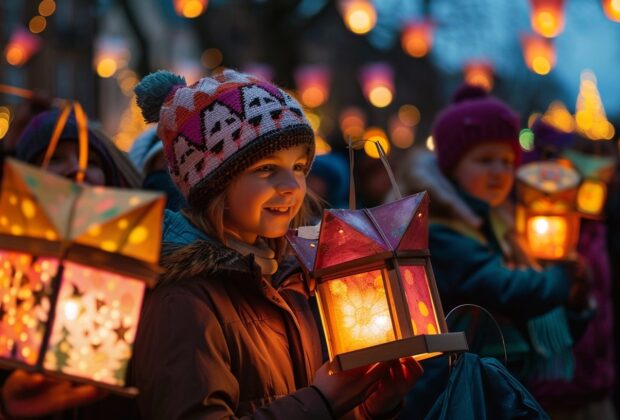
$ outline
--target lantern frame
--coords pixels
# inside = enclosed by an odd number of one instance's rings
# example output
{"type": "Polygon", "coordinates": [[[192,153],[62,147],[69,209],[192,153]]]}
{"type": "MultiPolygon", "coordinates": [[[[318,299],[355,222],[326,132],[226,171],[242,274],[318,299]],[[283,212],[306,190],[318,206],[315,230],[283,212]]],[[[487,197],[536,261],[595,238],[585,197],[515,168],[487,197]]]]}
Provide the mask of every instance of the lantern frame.
{"type": "Polygon", "coordinates": [[[334,215],[349,212],[345,210],[324,210],[320,231],[316,239],[303,238],[294,230],[288,232],[287,237],[310,283],[309,288],[316,293],[318,304],[332,368],[336,371],[352,369],[378,362],[410,356],[420,360],[438,356],[447,352],[462,352],[468,349],[466,338],[463,332],[449,333],[447,327],[430,260],[430,253],[427,247],[428,233],[426,216],[428,205],[428,195],[424,192],[373,209],[351,210],[360,221],[365,216],[369,227],[373,226],[382,237],[383,244],[395,243],[389,239],[373,210],[392,208],[399,211],[399,204],[408,200],[418,200],[406,226],[401,226],[400,233],[399,246],[393,246],[381,252],[371,252],[360,257],[354,257],[339,263],[326,265],[321,263],[321,254],[325,239],[328,235],[326,227],[334,215]],[[337,320],[332,318],[323,286],[341,278],[345,284],[351,276],[380,271],[384,291],[394,339],[388,339],[381,343],[345,351],[341,351],[335,341],[338,330],[337,320]],[[416,334],[401,267],[423,267],[425,282],[422,287],[427,287],[432,311],[437,328],[435,334],[416,334]],[[422,245],[418,250],[410,245],[400,246],[402,239],[411,234],[410,229],[418,218],[422,219],[415,233],[419,236],[414,243],[422,245]]]}
{"type": "MultiPolygon", "coordinates": [[[[111,252],[96,244],[80,243],[82,236],[72,237],[71,232],[78,223],[74,221],[83,213],[97,213],[90,205],[80,210],[79,199],[93,190],[95,196],[107,192],[120,195],[123,199],[139,197],[138,203],[126,209],[119,205],[120,212],[102,220],[103,229],[132,213],[134,226],[127,225],[120,241],[127,241],[133,228],[148,222],[155,214],[160,221],[164,206],[164,195],[157,193],[84,186],[11,159],[6,159],[3,165],[3,175],[0,201],[7,206],[6,198],[12,195],[37,206],[37,211],[58,229],[54,238],[45,238],[33,228],[17,235],[11,233],[7,226],[0,227],[0,259],[3,263],[0,274],[0,291],[6,298],[17,276],[16,267],[10,267],[14,274],[5,277],[6,264],[11,264],[9,253],[28,258],[28,269],[34,269],[36,260],[52,261],[56,268],[48,280],[19,271],[19,279],[26,278],[29,294],[40,293],[40,300],[46,299],[49,304],[29,306],[25,314],[36,322],[35,326],[23,327],[22,334],[40,334],[29,343],[36,355],[31,361],[16,355],[17,345],[7,345],[7,352],[0,356],[0,366],[18,368],[76,382],[90,384],[123,396],[136,396],[138,392],[137,388],[127,386],[128,365],[140,320],[140,314],[146,287],[152,287],[160,270],[157,264],[157,256],[152,257],[152,248],[141,248],[143,260],[129,253],[111,252]],[[108,306],[110,316],[103,315],[97,325],[87,330],[89,334],[98,333],[117,334],[113,349],[121,352],[107,361],[107,366],[114,362],[120,363],[117,369],[107,367],[110,373],[99,381],[93,369],[75,367],[45,360],[50,356],[59,328],[64,329],[71,319],[62,319],[63,292],[69,286],[78,292],[81,311],[89,310],[97,290],[95,286],[79,291],[79,284],[86,281],[84,276],[72,282],[68,275],[78,273],[85,274],[84,270],[94,274],[93,282],[106,283],[106,294],[100,300],[102,307],[108,306]],[[55,196],[69,202],[69,214],[51,219],[50,213],[45,213],[46,206],[57,204],[59,201],[49,203],[35,191],[9,186],[16,176],[25,180],[25,185],[36,177],[40,183],[53,182],[59,184],[46,187],[51,190],[60,185],[68,188],[55,196]],[[116,291],[124,292],[118,301],[116,309],[112,303],[116,291]],[[120,301],[126,297],[130,300],[128,312],[124,310],[120,301]],[[117,310],[117,322],[111,313],[117,310]],[[89,298],[88,302],[81,298],[85,294],[89,298]],[[124,379],[117,376],[117,372],[124,375],[124,379]],[[104,298],[112,296],[109,302],[104,298]]],[[[109,352],[110,346],[98,347],[89,342],[79,348],[84,357],[96,357],[99,348],[109,352]]],[[[1,328],[10,328],[12,324],[6,320],[3,312],[0,321],[1,328]]],[[[155,232],[153,239],[155,248],[159,248],[160,232],[155,232]]],[[[11,214],[11,210],[1,206],[1,218],[11,214]]],[[[79,325],[84,312],[75,313],[75,325],[79,325]]],[[[75,336],[74,331],[67,331],[65,338],[69,340],[75,336]]],[[[103,343],[105,337],[98,335],[98,340],[103,343]]],[[[11,306],[14,312],[17,307],[17,303],[11,306]]],[[[161,229],[160,222],[154,230],[161,229]]],[[[0,307],[9,302],[1,301],[0,307]]],[[[28,223],[26,217],[22,221],[28,223]]]]}

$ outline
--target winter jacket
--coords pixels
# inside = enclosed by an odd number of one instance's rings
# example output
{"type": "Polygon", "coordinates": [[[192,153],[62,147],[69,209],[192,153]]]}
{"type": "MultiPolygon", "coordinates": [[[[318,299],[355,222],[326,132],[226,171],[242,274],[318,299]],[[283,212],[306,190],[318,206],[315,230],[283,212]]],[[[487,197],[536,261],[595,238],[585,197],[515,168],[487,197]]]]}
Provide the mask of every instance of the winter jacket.
{"type": "Polygon", "coordinates": [[[207,237],[195,228],[181,214],[166,212],[162,258],[161,263],[165,270],[157,286],[145,301],[142,320],[135,343],[133,372],[135,383],[140,390],[138,402],[142,417],[150,419],[215,419],[251,416],[258,419],[329,419],[329,409],[315,389],[308,387],[322,361],[316,324],[300,284],[301,276],[276,273],[271,283],[263,277],[251,254],[244,256],[207,237]]]}

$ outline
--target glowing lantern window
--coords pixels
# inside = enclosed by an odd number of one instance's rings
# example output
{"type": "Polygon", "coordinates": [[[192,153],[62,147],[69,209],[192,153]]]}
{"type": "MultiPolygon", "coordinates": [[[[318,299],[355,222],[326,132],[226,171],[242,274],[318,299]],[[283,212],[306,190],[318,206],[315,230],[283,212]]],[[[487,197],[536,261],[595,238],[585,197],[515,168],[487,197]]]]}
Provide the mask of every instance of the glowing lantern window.
{"type": "Polygon", "coordinates": [[[549,38],[554,37],[561,33],[564,27],[564,4],[565,0],[529,0],[532,8],[531,15],[531,25],[533,30],[540,35],[549,38]]]}
{"type": "Polygon", "coordinates": [[[0,207],[0,363],[10,367],[19,367],[93,384],[122,393],[135,393],[124,387],[127,368],[139,319],[145,287],[156,278],[164,198],[155,193],[78,185],[71,181],[8,158],[4,163],[0,207]]]}
{"type": "Polygon", "coordinates": [[[363,92],[367,100],[374,106],[379,108],[383,108],[387,106],[392,102],[394,94],[393,71],[389,64],[385,63],[371,63],[362,67],[360,71],[360,80],[363,92]]]}
{"type": "Polygon", "coordinates": [[[544,260],[555,260],[571,258],[578,240],[579,226],[579,216],[574,209],[580,177],[573,169],[552,161],[528,163],[520,167],[517,173],[517,191],[518,201],[516,215],[516,229],[526,240],[533,257],[544,260]]]}
{"type": "Polygon", "coordinates": [[[432,47],[433,41],[433,34],[435,27],[435,23],[428,20],[424,20],[422,21],[413,21],[406,23],[403,29],[401,37],[401,45],[404,51],[409,55],[416,58],[421,58],[428,54],[432,47]]]}
{"type": "Polygon", "coordinates": [[[604,207],[607,197],[608,185],[613,176],[615,165],[615,158],[612,156],[601,156],[583,153],[575,150],[568,149],[563,152],[563,156],[569,160],[584,179],[578,189],[576,204],[581,216],[592,219],[601,219],[604,207]]]}
{"type": "Polygon", "coordinates": [[[609,19],[613,21],[620,22],[620,0],[602,0],[603,9],[606,15],[609,19]]]}
{"type": "Polygon", "coordinates": [[[345,370],[381,361],[410,356],[420,360],[453,351],[463,351],[468,348],[463,333],[448,333],[435,284],[428,251],[428,198],[426,193],[420,193],[379,207],[359,210],[326,210],[323,215],[318,238],[305,236],[301,231],[290,231],[287,237],[309,278],[317,283],[316,293],[333,369],[345,370]]]}
{"type": "Polygon", "coordinates": [[[525,62],[528,68],[537,74],[544,75],[548,74],[553,68],[556,62],[556,57],[555,48],[553,44],[550,40],[533,35],[524,35],[521,39],[525,62]]]}

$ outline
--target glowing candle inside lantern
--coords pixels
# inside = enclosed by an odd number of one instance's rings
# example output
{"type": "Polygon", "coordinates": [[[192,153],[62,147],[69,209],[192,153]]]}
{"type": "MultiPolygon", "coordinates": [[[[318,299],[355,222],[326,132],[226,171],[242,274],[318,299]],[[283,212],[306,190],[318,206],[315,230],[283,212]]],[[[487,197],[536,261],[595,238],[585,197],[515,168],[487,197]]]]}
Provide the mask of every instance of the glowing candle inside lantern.
{"type": "Polygon", "coordinates": [[[533,253],[539,257],[545,259],[556,259],[564,257],[566,254],[568,235],[568,228],[566,219],[561,216],[536,216],[529,218],[527,224],[527,235],[529,244],[533,253]]]}

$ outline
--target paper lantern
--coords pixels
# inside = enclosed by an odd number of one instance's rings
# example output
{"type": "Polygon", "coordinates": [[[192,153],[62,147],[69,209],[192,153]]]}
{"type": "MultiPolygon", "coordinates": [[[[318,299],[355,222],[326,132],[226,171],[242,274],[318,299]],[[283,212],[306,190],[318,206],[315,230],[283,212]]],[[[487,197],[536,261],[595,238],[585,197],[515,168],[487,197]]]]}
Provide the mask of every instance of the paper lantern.
{"type": "Polygon", "coordinates": [[[157,274],[164,198],[158,193],[80,185],[32,166],[8,158],[4,163],[0,197],[0,363],[9,367],[17,367],[92,384],[121,393],[135,394],[135,390],[124,388],[126,373],[138,324],[145,287],[153,282],[157,274]]]}
{"type": "Polygon", "coordinates": [[[564,157],[569,160],[582,177],[582,181],[577,192],[576,207],[578,212],[584,217],[597,220],[602,220],[604,207],[607,199],[608,186],[612,179],[615,167],[615,158],[612,156],[599,156],[590,154],[586,154],[572,149],[568,149],[563,152],[564,157]]]}
{"type": "Polygon", "coordinates": [[[606,16],[611,20],[616,22],[620,22],[620,0],[602,0],[602,5],[606,16]]]}
{"type": "Polygon", "coordinates": [[[287,237],[308,278],[314,283],[330,359],[334,370],[345,370],[377,362],[410,356],[420,360],[436,356],[446,352],[467,350],[467,344],[463,333],[448,333],[431,266],[428,248],[428,195],[424,192],[375,208],[356,210],[333,209],[324,211],[318,237],[308,236],[303,228],[288,233],[287,237]]]}
{"type": "Polygon", "coordinates": [[[473,60],[466,63],[464,67],[464,78],[465,82],[471,85],[483,87],[487,91],[491,91],[494,83],[493,76],[493,67],[491,63],[483,60],[473,60]]]}
{"type": "Polygon", "coordinates": [[[433,36],[435,27],[435,23],[427,19],[428,20],[417,20],[406,22],[401,35],[401,45],[404,51],[409,55],[416,58],[421,58],[428,54],[432,47],[433,41],[433,36]]]}
{"type": "Polygon", "coordinates": [[[528,68],[538,74],[545,75],[551,71],[555,65],[556,61],[556,56],[554,44],[550,40],[534,35],[522,35],[521,40],[525,62],[528,68]]]}
{"type": "Polygon", "coordinates": [[[387,106],[392,102],[394,94],[393,71],[391,66],[386,63],[379,62],[364,65],[360,71],[360,81],[364,95],[369,102],[374,106],[379,108],[383,108],[387,106]]]}
{"type": "Polygon", "coordinates": [[[323,104],[327,99],[329,95],[329,90],[330,74],[327,67],[318,65],[303,66],[296,70],[295,74],[295,78],[301,102],[306,106],[310,108],[315,108],[323,104]]]}
{"type": "Polygon", "coordinates": [[[359,35],[365,34],[372,30],[376,24],[377,18],[377,14],[374,6],[370,0],[339,0],[338,5],[346,27],[352,32],[359,35]]]}
{"type": "Polygon", "coordinates": [[[575,209],[575,202],[577,194],[577,189],[580,179],[576,171],[570,168],[553,161],[531,163],[520,167],[517,172],[517,193],[518,203],[516,209],[516,230],[526,241],[533,257],[543,260],[557,260],[568,259],[572,257],[578,240],[579,228],[579,216],[575,209]]]}
{"type": "Polygon", "coordinates": [[[17,27],[13,32],[4,50],[5,58],[10,65],[18,67],[27,63],[32,56],[39,50],[41,41],[39,37],[31,33],[20,27],[17,27]]]}
{"type": "Polygon", "coordinates": [[[532,8],[530,18],[532,29],[540,35],[549,38],[554,37],[561,33],[564,28],[565,17],[564,8],[564,0],[529,0],[532,8]]]}

